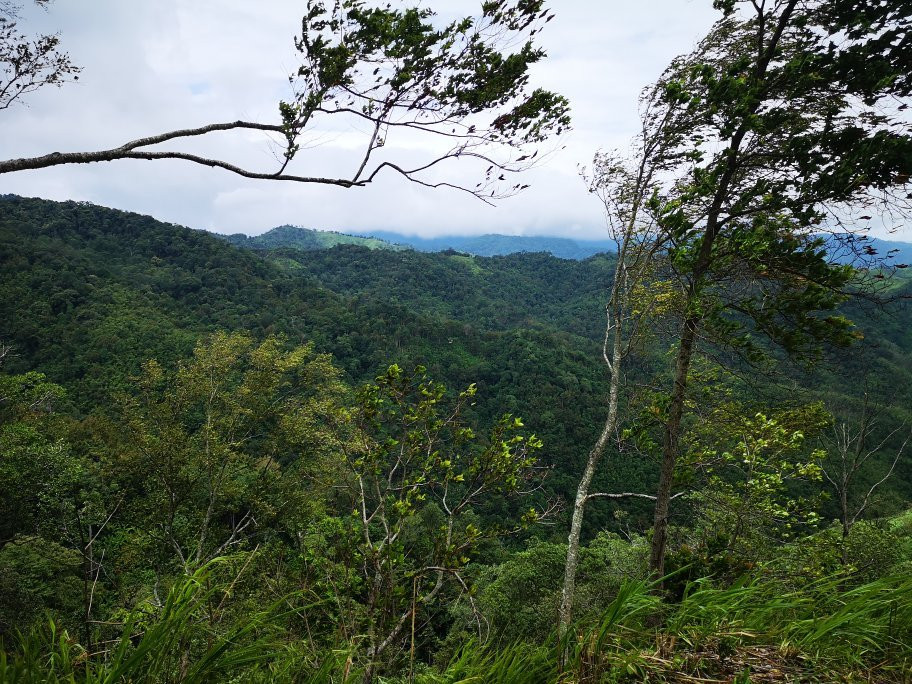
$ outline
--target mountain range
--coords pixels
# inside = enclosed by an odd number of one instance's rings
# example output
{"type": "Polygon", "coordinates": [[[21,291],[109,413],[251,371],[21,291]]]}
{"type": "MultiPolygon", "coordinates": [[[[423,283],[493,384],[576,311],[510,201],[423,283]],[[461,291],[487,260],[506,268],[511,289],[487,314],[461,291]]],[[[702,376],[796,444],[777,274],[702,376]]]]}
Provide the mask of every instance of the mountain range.
{"type": "Polygon", "coordinates": [[[481,257],[500,256],[519,253],[547,253],[562,259],[582,260],[601,253],[613,253],[616,247],[611,240],[579,240],[550,236],[520,236],[497,234],[488,234],[476,236],[447,236],[428,238],[396,232],[377,231],[364,235],[353,235],[332,231],[318,230],[288,225],[283,225],[256,236],[237,234],[219,236],[238,247],[260,250],[287,248],[310,250],[325,249],[342,244],[352,244],[374,249],[397,250],[412,249],[423,252],[441,252],[450,250],[481,257]]]}
{"type": "Polygon", "coordinates": [[[454,235],[429,238],[393,232],[377,231],[367,234],[373,238],[377,238],[389,243],[407,245],[419,251],[428,252],[437,252],[451,250],[485,257],[505,255],[524,252],[532,253],[543,252],[562,259],[582,260],[600,253],[612,253],[616,251],[615,243],[610,240],[576,240],[568,238],[552,236],[530,236],[495,234],[487,234],[475,236],[462,236],[454,235]]]}
{"type": "MultiPolygon", "coordinates": [[[[520,253],[547,253],[557,258],[569,260],[583,260],[598,254],[615,252],[615,243],[610,240],[582,240],[553,236],[530,236],[495,234],[472,236],[445,236],[428,238],[390,231],[376,231],[363,235],[356,235],[284,225],[255,236],[240,234],[218,236],[236,246],[249,249],[262,250],[289,248],[304,250],[321,250],[344,244],[356,245],[373,249],[398,251],[409,249],[428,253],[451,251],[482,257],[502,256],[520,253]]],[[[855,250],[842,247],[834,249],[837,261],[850,262],[856,258],[856,253],[866,256],[887,259],[888,263],[900,265],[912,263],[912,243],[873,238],[854,241],[855,250]]]]}

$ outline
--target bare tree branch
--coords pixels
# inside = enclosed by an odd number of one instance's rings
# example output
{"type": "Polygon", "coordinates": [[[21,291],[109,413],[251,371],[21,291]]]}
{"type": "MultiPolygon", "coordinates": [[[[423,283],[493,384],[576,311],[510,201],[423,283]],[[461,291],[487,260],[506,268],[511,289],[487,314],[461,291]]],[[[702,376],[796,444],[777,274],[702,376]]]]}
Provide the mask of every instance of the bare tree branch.
{"type": "MultiPolygon", "coordinates": [[[[237,121],[176,130],[141,138],[104,150],[53,153],[0,161],[0,174],[60,166],[124,160],[179,160],[226,171],[247,179],[330,185],[344,188],[365,187],[387,169],[422,187],[458,189],[488,203],[527,188],[506,178],[537,163],[540,143],[570,127],[566,99],[542,89],[528,90],[529,68],[545,54],[533,45],[534,36],[547,20],[539,2],[510,1],[483,4],[480,16],[441,25],[430,10],[379,8],[368,11],[357,0],[340,0],[329,5],[308,0],[297,47],[302,63],[290,79],[295,98],[279,104],[280,123],[237,121]],[[282,148],[275,171],[261,171],[215,156],[202,155],[184,149],[156,150],[151,146],[203,136],[211,132],[247,129],[274,134],[282,148]],[[370,128],[352,161],[350,173],[330,176],[289,171],[302,148],[304,136],[319,132],[329,117],[349,124],[369,122],[370,128]],[[426,161],[408,167],[400,160],[379,157],[395,132],[458,143],[446,153],[424,152],[426,161]],[[481,177],[478,183],[463,183],[433,176],[440,163],[453,160],[475,162],[481,177]]],[[[58,85],[77,71],[62,54],[56,63],[46,64],[57,48],[58,37],[43,37],[41,46],[17,48],[19,37],[10,21],[0,19],[0,66],[8,56],[9,78],[0,80],[0,108],[25,93],[51,83],[58,85]]]]}

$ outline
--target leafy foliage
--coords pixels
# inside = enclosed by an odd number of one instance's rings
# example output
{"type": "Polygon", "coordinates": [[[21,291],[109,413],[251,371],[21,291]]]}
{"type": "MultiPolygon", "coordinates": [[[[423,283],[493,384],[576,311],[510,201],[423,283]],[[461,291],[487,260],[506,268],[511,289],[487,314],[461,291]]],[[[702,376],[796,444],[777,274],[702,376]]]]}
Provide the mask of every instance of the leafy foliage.
{"type": "Polygon", "coordinates": [[[0,111],[6,109],[25,96],[46,86],[60,86],[69,81],[76,81],[81,69],[70,61],[69,56],[59,49],[60,40],[58,35],[41,35],[31,39],[18,31],[16,19],[16,6],[5,2],[0,7],[0,111]]]}
{"type": "MultiPolygon", "coordinates": [[[[815,435],[827,419],[792,379],[767,375],[746,382],[700,365],[684,441],[699,475],[678,481],[730,505],[710,510],[695,497],[674,521],[670,567],[682,571],[667,582],[666,620],[686,605],[670,648],[643,624],[662,602],[643,584],[646,506],[594,505],[581,554],[573,648],[549,649],[564,547],[558,528],[518,529],[522,513],[573,489],[583,454],[577,446],[592,439],[605,386],[597,361],[599,299],[613,261],[604,257],[573,263],[538,254],[486,259],[341,246],[328,250],[251,253],[204,234],[89,205],[4,198],[1,220],[3,337],[11,346],[0,381],[5,506],[0,560],[15,586],[3,594],[5,665],[39,679],[104,677],[124,628],[133,633],[124,658],[158,625],[169,597],[213,555],[225,554],[187,596],[212,590],[186,614],[187,628],[164,622],[183,637],[145,652],[155,677],[180,676],[184,654],[195,664],[214,643],[240,659],[227,669],[246,681],[283,681],[298,672],[322,681],[413,673],[415,681],[530,672],[547,679],[568,651],[578,672],[628,671],[634,678],[676,671],[727,673],[773,655],[783,642],[824,671],[903,658],[901,637],[874,651],[861,646],[864,619],[837,612],[841,593],[874,581],[883,593],[896,589],[881,579],[909,562],[905,533],[877,522],[856,524],[843,565],[839,532],[822,524],[816,534],[804,514],[832,516],[832,503],[816,504],[815,435]],[[357,521],[358,477],[386,488],[364,500],[386,509],[394,542],[372,552],[357,521]],[[491,487],[460,510],[448,545],[442,491],[461,497],[469,474],[485,470],[491,487]],[[841,655],[785,620],[807,621],[805,609],[844,622],[841,655]],[[690,595],[706,606],[753,606],[748,631],[699,616],[690,595]],[[520,504],[506,495],[525,490],[532,451],[551,472],[541,492],[520,504]],[[767,596],[786,596],[797,605],[779,622],[761,621],[767,596]],[[424,375],[401,371],[423,360],[447,385],[477,388],[454,398],[424,375]],[[518,426],[502,414],[523,415],[544,446],[520,454],[531,442],[513,442],[518,426]],[[399,449],[409,457],[408,487],[387,486],[399,449]],[[765,589],[725,594],[744,571],[765,589]],[[834,575],[828,598],[804,586],[834,575]],[[55,614],[55,627],[28,631],[47,609],[55,614]],[[785,539],[776,523],[786,510],[794,526],[785,539]],[[480,630],[498,641],[463,646],[480,630]],[[430,601],[440,570],[446,579],[430,601]],[[749,478],[744,459],[763,477],[749,478]],[[379,562],[381,582],[366,560],[379,562]],[[733,536],[737,519],[751,523],[733,536]],[[374,651],[403,624],[380,654],[374,651]]],[[[846,380],[863,371],[884,389],[910,373],[904,309],[891,318],[867,319],[865,355],[836,356],[819,370],[795,369],[793,377],[829,401],[852,408],[860,386],[846,380]]],[[[624,441],[598,479],[605,491],[640,488],[656,475],[651,429],[664,410],[661,395],[625,407],[625,420],[643,421],[643,435],[624,441]]],[[[660,335],[643,341],[629,380],[646,379],[665,363],[660,335]]],[[[868,512],[874,516],[902,508],[908,470],[903,463],[868,512]]],[[[373,545],[387,534],[377,517],[368,526],[373,545]]],[[[902,421],[901,405],[888,418],[902,421]]]]}

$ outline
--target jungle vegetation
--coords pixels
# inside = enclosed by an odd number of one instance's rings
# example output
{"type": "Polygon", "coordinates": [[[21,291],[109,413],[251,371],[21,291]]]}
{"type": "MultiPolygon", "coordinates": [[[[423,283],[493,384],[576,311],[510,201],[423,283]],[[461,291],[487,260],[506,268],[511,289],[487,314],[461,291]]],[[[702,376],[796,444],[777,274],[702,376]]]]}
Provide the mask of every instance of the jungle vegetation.
{"type": "MultiPolygon", "coordinates": [[[[0,680],[32,682],[332,682],[907,681],[912,655],[912,465],[912,320],[906,267],[866,238],[873,216],[908,217],[912,158],[909,124],[912,3],[871,0],[718,0],[719,20],[692,53],[678,58],[641,96],[641,131],[628,150],[598,153],[587,181],[604,205],[614,251],[571,262],[541,252],[493,256],[387,249],[380,243],[295,233],[301,243],[221,237],[90,204],[0,196],[0,680]]],[[[478,33],[469,19],[436,28],[431,10],[380,8],[348,0],[329,7],[310,2],[297,48],[302,55],[294,101],[280,103],[281,124],[238,122],[164,134],[103,151],[0,161],[0,172],[128,158],[179,158],[261,179],[363,186],[381,172],[438,185],[382,156],[383,134],[405,117],[430,136],[454,126],[456,147],[429,165],[467,158],[494,162],[472,193],[486,200],[524,188],[506,181],[548,136],[570,125],[563,97],[527,87],[529,67],[545,57],[530,38],[549,17],[541,2],[485,2],[478,33]],[[361,163],[345,178],[304,177],[287,171],[314,116],[357,115],[373,126],[361,163]],[[286,143],[279,171],[258,173],[177,152],[145,151],[151,145],[239,127],[280,133],[286,143]],[[378,85],[358,90],[373,65],[378,85]]],[[[78,73],[55,41],[38,45],[37,73],[56,74],[55,86],[78,73]]],[[[41,85],[8,68],[13,100],[41,85]]],[[[7,44],[23,40],[6,5],[0,5],[7,44]]]]}

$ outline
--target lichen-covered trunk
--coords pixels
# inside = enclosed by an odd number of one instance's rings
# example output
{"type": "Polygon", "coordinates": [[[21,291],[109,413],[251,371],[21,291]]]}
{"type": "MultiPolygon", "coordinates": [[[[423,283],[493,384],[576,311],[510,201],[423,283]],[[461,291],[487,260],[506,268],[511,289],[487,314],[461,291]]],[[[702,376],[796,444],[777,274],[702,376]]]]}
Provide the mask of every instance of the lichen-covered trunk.
{"type": "Polygon", "coordinates": [[[620,370],[623,343],[621,327],[618,325],[612,347],[612,368],[608,399],[608,410],[603,429],[596,443],[589,452],[584,470],[577,491],[571,522],[560,607],[558,631],[561,638],[565,636],[572,620],[576,574],[579,557],[579,549],[583,519],[593,477],[611,436],[616,428],[621,377],[620,370]]]}

